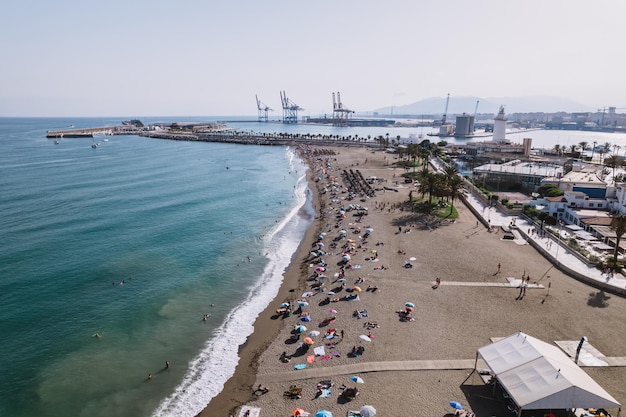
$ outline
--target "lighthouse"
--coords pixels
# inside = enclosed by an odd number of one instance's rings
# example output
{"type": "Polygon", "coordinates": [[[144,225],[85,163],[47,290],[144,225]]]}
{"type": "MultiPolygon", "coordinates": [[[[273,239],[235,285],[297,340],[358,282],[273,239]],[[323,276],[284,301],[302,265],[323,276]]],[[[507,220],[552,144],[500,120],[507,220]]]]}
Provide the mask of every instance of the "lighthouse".
{"type": "Polygon", "coordinates": [[[506,142],[506,124],[507,120],[505,116],[504,110],[504,106],[500,106],[499,111],[497,115],[494,120],[493,141],[497,143],[506,142]]]}

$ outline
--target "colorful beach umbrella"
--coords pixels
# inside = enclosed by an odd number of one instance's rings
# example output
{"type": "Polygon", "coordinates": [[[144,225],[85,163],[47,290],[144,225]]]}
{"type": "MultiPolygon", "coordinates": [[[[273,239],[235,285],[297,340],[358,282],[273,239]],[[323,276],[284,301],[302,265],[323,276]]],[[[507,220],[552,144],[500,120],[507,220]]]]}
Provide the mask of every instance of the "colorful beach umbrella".
{"type": "Polygon", "coordinates": [[[326,410],[320,410],[316,412],[315,417],[333,417],[332,413],[330,411],[326,410]]]}
{"type": "Polygon", "coordinates": [[[373,417],[375,416],[377,412],[375,408],[373,406],[369,405],[365,405],[360,408],[359,412],[361,416],[362,417],[373,417]]]}
{"type": "Polygon", "coordinates": [[[294,330],[300,333],[301,333],[307,330],[307,328],[305,326],[301,325],[296,325],[298,326],[294,326],[294,330]]]}
{"type": "Polygon", "coordinates": [[[306,412],[301,408],[296,408],[292,411],[292,415],[296,417],[304,416],[302,415],[306,412]]]}
{"type": "Polygon", "coordinates": [[[290,306],[291,305],[287,302],[283,302],[280,306],[281,308],[285,308],[290,306]]]}
{"type": "Polygon", "coordinates": [[[414,303],[410,302],[406,302],[405,305],[405,307],[415,308],[415,307],[414,303]]]}
{"type": "Polygon", "coordinates": [[[362,290],[363,289],[357,286],[354,286],[353,289],[353,291],[357,292],[361,292],[362,290]]]}
{"type": "Polygon", "coordinates": [[[329,312],[332,313],[337,313],[337,310],[333,309],[329,309],[329,312]]]}
{"type": "Polygon", "coordinates": [[[314,344],[313,338],[312,340],[310,337],[307,337],[303,339],[304,343],[310,345],[314,344]]]}
{"type": "Polygon", "coordinates": [[[357,376],[351,376],[350,379],[352,382],[359,383],[364,383],[364,380],[361,378],[357,376]]]}
{"type": "Polygon", "coordinates": [[[311,321],[311,317],[309,316],[304,316],[299,319],[304,322],[309,322],[311,321]]]}

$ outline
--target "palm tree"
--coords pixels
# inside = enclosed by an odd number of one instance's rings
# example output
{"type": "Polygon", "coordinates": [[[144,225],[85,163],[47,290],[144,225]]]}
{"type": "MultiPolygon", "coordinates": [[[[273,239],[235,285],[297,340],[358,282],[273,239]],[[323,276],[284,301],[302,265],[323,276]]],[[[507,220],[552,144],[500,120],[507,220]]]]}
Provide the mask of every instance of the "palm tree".
{"type": "MultiPolygon", "coordinates": [[[[593,145],[591,158],[591,162],[593,162],[593,159],[597,143],[595,140],[593,143],[593,145]]],[[[583,143],[585,142],[581,142],[581,144],[583,143]]],[[[584,147],[583,150],[584,152],[584,147]]]]}
{"type": "Polygon", "coordinates": [[[463,181],[459,175],[457,169],[454,167],[446,167],[444,171],[446,178],[446,184],[448,189],[448,193],[451,199],[451,203],[450,214],[451,215],[453,211],[453,207],[455,198],[459,196],[459,191],[463,185],[463,181]]]}
{"type": "Polygon", "coordinates": [[[622,166],[622,162],[618,156],[614,154],[604,160],[604,165],[613,169],[613,183],[615,184],[616,180],[615,173],[615,169],[620,166],[622,166]]]}
{"type": "Polygon", "coordinates": [[[613,152],[616,156],[619,152],[620,149],[621,151],[621,146],[620,146],[616,144],[615,144],[611,147],[613,148],[613,152]]]}
{"type": "Polygon", "coordinates": [[[418,179],[420,184],[419,189],[423,197],[427,192],[429,196],[429,205],[432,205],[432,198],[437,178],[436,178],[435,174],[429,171],[427,166],[424,166],[422,170],[418,174],[418,179]]]}
{"type": "Polygon", "coordinates": [[[620,214],[613,217],[610,225],[611,229],[615,231],[616,237],[616,241],[614,253],[614,260],[616,264],[617,262],[618,250],[622,236],[626,233],[626,215],[620,214]]]}
{"type": "Polygon", "coordinates": [[[579,143],[580,149],[581,147],[580,157],[582,157],[582,155],[586,150],[588,146],[588,142],[584,141],[582,141],[579,143]]]}

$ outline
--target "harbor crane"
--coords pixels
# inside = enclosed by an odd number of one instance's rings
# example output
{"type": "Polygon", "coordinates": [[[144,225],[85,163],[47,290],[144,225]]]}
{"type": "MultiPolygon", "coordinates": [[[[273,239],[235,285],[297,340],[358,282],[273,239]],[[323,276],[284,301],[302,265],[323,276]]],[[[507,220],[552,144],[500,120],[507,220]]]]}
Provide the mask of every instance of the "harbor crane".
{"type": "Polygon", "coordinates": [[[297,112],[304,109],[299,106],[290,100],[286,94],[284,90],[280,92],[282,106],[283,110],[283,123],[290,124],[294,124],[298,122],[298,117],[297,112]]]}
{"type": "Polygon", "coordinates": [[[444,125],[446,124],[447,114],[449,102],[450,95],[448,92],[447,96],[445,108],[442,118],[442,125],[444,125]]]}
{"type": "Polygon", "coordinates": [[[343,107],[343,103],[341,101],[340,94],[338,91],[335,98],[335,94],[333,91],[332,95],[333,103],[333,125],[338,126],[344,126],[348,125],[348,121],[355,112],[343,107]]]}
{"type": "Polygon", "coordinates": [[[258,121],[261,122],[268,122],[268,112],[273,111],[273,109],[272,109],[259,100],[258,95],[255,95],[257,104],[258,112],[258,121]]]}

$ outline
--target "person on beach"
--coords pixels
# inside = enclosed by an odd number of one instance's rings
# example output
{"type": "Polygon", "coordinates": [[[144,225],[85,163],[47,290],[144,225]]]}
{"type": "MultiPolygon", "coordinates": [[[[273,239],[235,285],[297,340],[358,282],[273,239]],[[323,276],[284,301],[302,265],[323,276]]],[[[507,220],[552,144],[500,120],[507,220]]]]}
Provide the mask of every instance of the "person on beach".
{"type": "Polygon", "coordinates": [[[170,365],[169,361],[166,361],[165,364],[165,369],[169,369],[170,365]]]}

